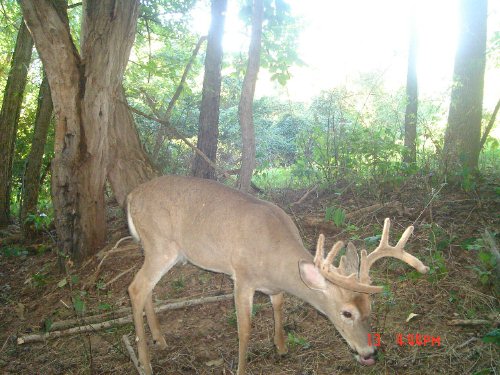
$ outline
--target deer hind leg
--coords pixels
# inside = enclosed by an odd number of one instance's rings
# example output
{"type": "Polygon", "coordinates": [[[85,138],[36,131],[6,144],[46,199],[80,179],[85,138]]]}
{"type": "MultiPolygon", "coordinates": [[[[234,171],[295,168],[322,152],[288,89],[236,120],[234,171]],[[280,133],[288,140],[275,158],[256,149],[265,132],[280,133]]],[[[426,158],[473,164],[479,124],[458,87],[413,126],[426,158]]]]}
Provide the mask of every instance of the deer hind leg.
{"type": "Polygon", "coordinates": [[[270,297],[273,308],[274,318],[274,343],[277,349],[279,355],[283,355],[287,353],[288,349],[286,345],[286,339],[285,332],[283,326],[283,302],[284,304],[283,292],[275,295],[271,295],[270,297]]]}
{"type": "Polygon", "coordinates": [[[236,281],[234,290],[236,310],[238,331],[239,347],[239,358],[237,375],[244,375],[246,367],[246,356],[251,326],[251,315],[253,302],[254,290],[250,288],[241,285],[236,281]]]}
{"type": "Polygon", "coordinates": [[[158,318],[155,312],[152,297],[152,292],[150,292],[146,299],[145,306],[146,315],[148,324],[152,335],[154,344],[164,350],[167,346],[166,341],[163,335],[162,335],[158,318]]]}
{"type": "Polygon", "coordinates": [[[139,360],[140,364],[143,368],[146,375],[152,375],[152,370],[145,337],[143,315],[143,311],[147,305],[148,322],[152,327],[153,335],[161,335],[158,320],[152,308],[152,291],[154,287],[164,274],[176,263],[178,258],[177,251],[170,249],[163,249],[163,251],[153,251],[161,248],[150,246],[143,240],[143,245],[145,252],[145,262],[134,278],[128,289],[131,301],[134,322],[136,333],[136,340],[138,348],[139,360]]]}

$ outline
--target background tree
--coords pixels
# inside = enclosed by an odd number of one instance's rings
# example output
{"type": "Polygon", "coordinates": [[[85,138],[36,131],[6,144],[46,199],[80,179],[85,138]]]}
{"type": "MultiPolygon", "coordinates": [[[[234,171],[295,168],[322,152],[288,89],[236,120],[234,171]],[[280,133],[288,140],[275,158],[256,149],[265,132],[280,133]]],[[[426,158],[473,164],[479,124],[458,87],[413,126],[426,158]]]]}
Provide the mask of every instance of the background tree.
{"type": "Polygon", "coordinates": [[[4,94],[0,118],[0,152],[0,227],[8,225],[11,222],[10,213],[11,181],[12,177],[12,167],[17,129],[23,98],[33,47],[33,40],[23,20],[21,20],[14,51],[10,70],[4,94]]]}
{"type": "Polygon", "coordinates": [[[53,106],[48,81],[44,73],[43,81],[40,86],[38,98],[38,103],[30,152],[26,162],[26,169],[23,177],[22,190],[22,194],[19,217],[23,238],[31,237],[32,233],[30,223],[26,220],[29,213],[33,214],[36,213],[36,209],[40,184],[41,171],[44,151],[49,127],[51,120],[53,110],[53,106]]]}
{"type": "Polygon", "coordinates": [[[255,134],[253,118],[253,102],[257,78],[260,65],[260,56],[262,36],[262,30],[264,7],[263,0],[253,0],[252,23],[252,29],[248,57],[247,69],[244,78],[238,110],[239,123],[241,128],[242,144],[242,158],[238,184],[239,189],[245,191],[250,191],[251,180],[255,166],[255,134]]]}
{"type": "Polygon", "coordinates": [[[480,149],[480,140],[483,96],[485,65],[487,14],[487,0],[460,0],[460,9],[459,37],[454,68],[454,78],[448,118],[448,124],[445,135],[443,154],[443,165],[445,174],[456,173],[464,169],[470,171],[477,169],[480,149]]]}
{"type": "Polygon", "coordinates": [[[406,163],[416,163],[416,141],[417,131],[418,109],[418,92],[417,69],[417,35],[415,13],[413,11],[410,17],[410,36],[408,56],[407,82],[406,89],[406,107],[404,128],[405,132],[404,139],[405,151],[403,159],[406,163]]]}
{"type": "MultiPolygon", "coordinates": [[[[227,0],[212,0],[211,5],[211,11],[212,17],[210,29],[208,34],[207,49],[205,60],[205,69],[200,110],[197,146],[209,159],[215,162],[217,153],[219,112],[220,100],[222,59],[223,55],[222,42],[225,18],[225,13],[227,6],[227,0]]],[[[215,170],[204,160],[199,155],[195,155],[192,168],[192,174],[197,177],[215,179],[215,170]]]]}

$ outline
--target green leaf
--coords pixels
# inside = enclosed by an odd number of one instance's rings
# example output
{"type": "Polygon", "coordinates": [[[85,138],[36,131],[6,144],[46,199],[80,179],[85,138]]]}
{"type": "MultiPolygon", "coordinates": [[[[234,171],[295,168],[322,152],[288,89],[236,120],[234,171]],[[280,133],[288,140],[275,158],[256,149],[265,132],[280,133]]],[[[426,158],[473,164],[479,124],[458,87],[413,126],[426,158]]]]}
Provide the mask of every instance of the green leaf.
{"type": "Polygon", "coordinates": [[[68,279],[64,278],[60,280],[57,285],[60,288],[62,288],[67,285],[67,280],[68,279]]]}
{"type": "Polygon", "coordinates": [[[339,227],[343,226],[345,222],[346,215],[344,210],[340,208],[338,208],[334,211],[333,216],[333,220],[336,226],[339,227]]]}
{"type": "Polygon", "coordinates": [[[482,341],[486,343],[493,343],[497,345],[500,345],[500,330],[499,328],[495,328],[495,329],[489,332],[484,336],[483,335],[482,341]]]}
{"type": "Polygon", "coordinates": [[[73,305],[75,310],[78,314],[82,314],[85,312],[86,308],[85,302],[78,296],[75,296],[73,299],[73,305]]]}

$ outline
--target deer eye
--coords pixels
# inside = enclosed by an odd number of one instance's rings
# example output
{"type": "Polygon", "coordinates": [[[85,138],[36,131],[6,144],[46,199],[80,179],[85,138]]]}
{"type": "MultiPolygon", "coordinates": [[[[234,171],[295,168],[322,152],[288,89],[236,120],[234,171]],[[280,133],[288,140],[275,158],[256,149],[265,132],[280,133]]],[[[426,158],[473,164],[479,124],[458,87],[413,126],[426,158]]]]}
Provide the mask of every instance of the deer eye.
{"type": "Polygon", "coordinates": [[[348,311],[343,311],[342,314],[345,318],[350,318],[352,317],[352,313],[348,311]]]}

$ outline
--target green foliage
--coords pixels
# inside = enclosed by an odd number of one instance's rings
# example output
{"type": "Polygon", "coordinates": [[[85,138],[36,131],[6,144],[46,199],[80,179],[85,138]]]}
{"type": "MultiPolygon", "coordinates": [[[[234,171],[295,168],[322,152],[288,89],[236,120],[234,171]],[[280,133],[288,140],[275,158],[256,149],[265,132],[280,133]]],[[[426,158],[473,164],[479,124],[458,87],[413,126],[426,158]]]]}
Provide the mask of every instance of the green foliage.
{"type": "Polygon", "coordinates": [[[345,211],[341,208],[329,207],[326,209],[325,216],[325,221],[333,221],[335,225],[339,228],[345,225],[346,214],[345,211]]]}
{"type": "Polygon", "coordinates": [[[185,281],[181,274],[181,277],[178,278],[173,281],[171,285],[175,292],[178,293],[182,292],[182,291],[185,287],[185,281]]]}
{"type": "Polygon", "coordinates": [[[6,245],[0,247],[0,256],[9,258],[14,257],[22,257],[26,256],[30,253],[29,252],[25,247],[18,245],[6,245]]]}
{"type": "Polygon", "coordinates": [[[496,346],[500,345],[500,329],[498,328],[496,328],[494,329],[486,334],[486,335],[482,337],[482,341],[486,343],[492,343],[498,345],[496,346]]]}
{"type": "Polygon", "coordinates": [[[288,332],[288,345],[289,345],[291,349],[297,348],[299,347],[303,349],[307,349],[311,347],[311,344],[304,338],[298,335],[294,332],[288,332]]]}
{"type": "Polygon", "coordinates": [[[72,299],[73,305],[73,307],[75,311],[78,315],[83,315],[86,311],[86,305],[83,299],[81,298],[86,294],[83,292],[79,292],[79,293],[74,295],[72,299]]]}
{"type": "MultiPolygon", "coordinates": [[[[475,239],[471,238],[462,242],[462,247],[469,251],[476,253],[478,264],[473,266],[472,269],[478,274],[480,283],[485,286],[492,286],[499,283],[496,277],[495,271],[497,264],[497,259],[492,253],[486,246],[482,238],[475,239]]],[[[494,232],[491,237],[495,238],[496,234],[494,232]]]]}

